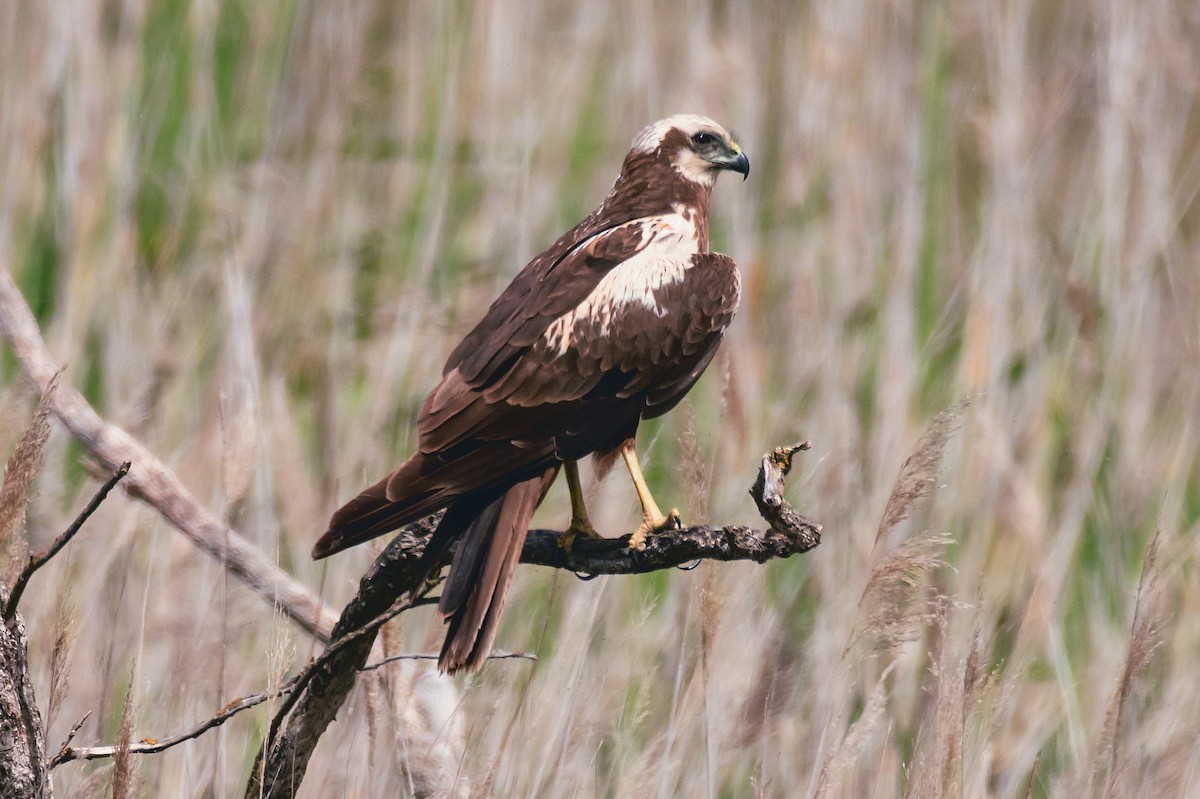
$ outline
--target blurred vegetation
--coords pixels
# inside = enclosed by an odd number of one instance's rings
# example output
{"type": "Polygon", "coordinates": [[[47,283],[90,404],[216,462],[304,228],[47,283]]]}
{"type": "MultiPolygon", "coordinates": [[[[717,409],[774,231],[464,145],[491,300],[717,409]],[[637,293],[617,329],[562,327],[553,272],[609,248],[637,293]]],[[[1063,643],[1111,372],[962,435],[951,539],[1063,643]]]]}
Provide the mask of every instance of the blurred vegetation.
{"type": "MultiPolygon", "coordinates": [[[[815,445],[792,484],[796,504],[827,527],[825,544],[803,560],[592,582],[531,570],[519,578],[500,644],[538,652],[540,662],[500,661],[466,682],[443,743],[461,753],[461,777],[496,795],[716,796],[873,795],[1184,795],[1196,779],[1200,705],[1193,664],[1200,633],[1195,537],[1200,520],[1200,102],[1200,20],[1193,3],[867,2],[493,3],[16,0],[0,5],[0,249],[75,387],[169,462],[189,487],[334,604],[346,601],[372,554],[369,547],[314,565],[306,554],[332,508],[408,454],[416,410],[451,348],[521,265],[602,199],[639,127],[678,110],[708,113],[737,130],[755,168],[749,182],[716,187],[713,241],[744,268],[745,305],[721,355],[683,410],[642,430],[641,447],[655,491],[690,518],[753,521],[745,491],[761,452],[805,436],[815,445]],[[936,413],[966,395],[975,397],[933,491],[903,523],[879,529],[900,466],[936,413]],[[889,573],[913,589],[894,610],[904,639],[874,647],[889,573]],[[705,470],[689,477],[673,467],[685,412],[693,419],[705,470]],[[1158,532],[1162,551],[1137,600],[1149,539],[1158,532]]],[[[35,660],[49,664],[59,603],[70,602],[70,689],[50,720],[51,742],[91,710],[78,742],[111,739],[132,690],[136,737],[171,733],[303,662],[313,646],[136,503],[114,500],[26,598],[35,660]]],[[[381,797],[416,791],[410,703],[434,700],[417,666],[373,674],[317,753],[305,795],[381,797]]],[[[238,721],[194,744],[139,762],[134,782],[143,796],[236,796],[263,717],[238,721]]],[[[35,548],[64,526],[93,488],[76,449],[56,432],[29,519],[35,548]]],[[[33,403],[9,353],[0,362],[0,441],[10,450],[33,403]]],[[[634,497],[617,474],[593,490],[598,527],[616,532],[634,523],[634,497]]],[[[432,617],[414,616],[388,634],[389,651],[430,650],[442,632],[432,617]]],[[[106,766],[74,764],[55,771],[63,796],[106,766]]],[[[538,522],[564,524],[566,491],[554,490],[538,522]]]]}

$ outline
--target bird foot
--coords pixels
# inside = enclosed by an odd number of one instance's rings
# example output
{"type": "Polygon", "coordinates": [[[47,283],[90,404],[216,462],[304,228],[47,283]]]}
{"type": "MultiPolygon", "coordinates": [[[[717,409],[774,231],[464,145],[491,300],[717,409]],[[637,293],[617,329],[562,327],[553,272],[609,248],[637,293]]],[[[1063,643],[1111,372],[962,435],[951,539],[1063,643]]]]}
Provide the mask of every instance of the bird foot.
{"type": "Polygon", "coordinates": [[[646,540],[649,534],[682,529],[683,525],[679,511],[673,508],[666,516],[646,517],[643,522],[630,537],[627,548],[632,551],[643,551],[646,547],[646,540]]]}
{"type": "Polygon", "coordinates": [[[570,526],[558,537],[558,545],[567,555],[571,554],[575,539],[579,537],[595,539],[603,539],[602,535],[597,532],[587,519],[573,519],[570,526]]]}

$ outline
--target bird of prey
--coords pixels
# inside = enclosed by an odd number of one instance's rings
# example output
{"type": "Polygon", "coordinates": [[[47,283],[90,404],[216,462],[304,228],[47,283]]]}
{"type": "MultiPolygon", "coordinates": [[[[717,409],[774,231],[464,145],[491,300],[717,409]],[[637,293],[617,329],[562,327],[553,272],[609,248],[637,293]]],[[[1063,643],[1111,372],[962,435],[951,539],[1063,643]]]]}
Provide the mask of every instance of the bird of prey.
{"type": "Polygon", "coordinates": [[[598,208],[524,267],[447,359],[442,379],[425,399],[418,416],[418,449],[404,464],[334,512],[327,531],[314,545],[313,558],[322,558],[445,509],[418,568],[428,576],[452,545],[458,543],[438,607],[449,627],[438,665],[443,672],[476,671],[487,658],[532,516],[560,470],[565,470],[573,516],[562,543],[569,548],[575,536],[595,536],[584,506],[576,462],[588,455],[620,453],[631,475],[645,518],[628,542],[631,549],[642,549],[647,535],[680,524],[677,510],[663,515],[646,485],[633,444],[639,421],[664,415],[682,399],[711,361],[739,303],[740,277],[732,258],[709,250],[709,206],[712,187],[722,170],[749,176],[749,159],[728,131],[709,118],[679,114],[652,124],[636,135],[614,186],[598,208]]]}

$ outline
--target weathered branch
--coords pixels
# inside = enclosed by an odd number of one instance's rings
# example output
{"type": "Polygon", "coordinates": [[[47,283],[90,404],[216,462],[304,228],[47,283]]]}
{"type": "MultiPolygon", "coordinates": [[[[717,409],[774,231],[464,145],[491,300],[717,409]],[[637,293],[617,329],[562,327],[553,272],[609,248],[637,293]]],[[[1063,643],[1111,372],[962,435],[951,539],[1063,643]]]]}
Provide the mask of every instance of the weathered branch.
{"type": "MultiPolygon", "coordinates": [[[[147,502],[200,549],[214,557],[248,587],[322,641],[328,641],[335,620],[334,613],[312,591],[265,558],[257,548],[202,506],[159,459],[121,428],[105,421],[76,390],[61,385],[53,398],[53,412],[81,444],[110,470],[125,462],[136,464],[125,484],[129,493],[147,502]]],[[[34,317],[7,270],[0,265],[0,333],[7,340],[24,372],[43,392],[58,370],[44,342],[34,317]]]]}
{"type": "MultiPolygon", "coordinates": [[[[365,665],[358,671],[363,672],[374,671],[395,662],[420,660],[427,661],[436,661],[440,657],[438,653],[418,653],[414,654],[400,654],[384,658],[379,661],[365,665]]],[[[536,655],[528,652],[509,652],[496,650],[488,656],[487,660],[501,660],[520,659],[534,661],[538,659],[536,655]]]]}
{"type": "MultiPolygon", "coordinates": [[[[345,608],[334,632],[335,642],[318,668],[310,669],[312,677],[277,714],[258,756],[245,795],[247,799],[280,799],[293,797],[302,781],[315,745],[346,699],[370,651],[380,619],[405,609],[403,598],[416,589],[416,565],[439,518],[435,515],[401,530],[362,578],[356,597],[345,608]],[[358,631],[371,628],[370,634],[358,635],[358,631]]],[[[809,551],[820,543],[821,527],[795,512],[781,495],[795,453],[809,448],[807,441],[764,455],[757,480],[750,492],[770,528],[763,532],[740,526],[716,528],[698,526],[648,537],[644,551],[631,552],[625,547],[629,537],[605,540],[577,539],[570,555],[558,547],[558,532],[543,530],[529,531],[521,562],[566,569],[587,574],[632,574],[679,566],[699,559],[764,561],[809,551]]]]}
{"type": "MultiPolygon", "coordinates": [[[[273,691],[264,691],[234,699],[213,716],[180,733],[162,738],[145,738],[138,742],[130,743],[126,750],[130,754],[155,754],[199,737],[206,732],[222,725],[232,717],[272,699],[289,694],[304,680],[305,676],[324,664],[315,661],[302,672],[295,676],[273,691]]],[[[72,761],[101,759],[115,756],[120,747],[116,745],[99,745],[83,747],[72,747],[70,743],[86,720],[87,715],[75,725],[57,754],[50,762],[52,768],[72,761]]],[[[413,660],[437,660],[439,656],[435,653],[396,654],[365,666],[359,671],[373,671],[395,662],[413,660]]],[[[489,656],[488,660],[520,659],[537,660],[536,656],[530,653],[498,651],[489,656]]]]}
{"type": "MultiPolygon", "coordinates": [[[[4,608],[0,625],[0,797],[21,797],[25,799],[39,799],[52,796],[45,746],[45,730],[36,704],[28,663],[28,643],[22,618],[18,612],[20,598],[32,575],[66,546],[117,483],[129,472],[127,462],[105,483],[70,527],[58,536],[46,552],[31,557],[16,581],[12,593],[5,596],[4,586],[0,586],[0,604],[4,608]]],[[[43,396],[43,402],[54,394],[48,390],[43,396]]],[[[72,731],[73,736],[78,729],[78,725],[72,731]]]]}
{"type": "Polygon", "coordinates": [[[44,726],[35,699],[28,663],[28,645],[23,620],[18,613],[11,618],[0,622],[0,796],[39,799],[51,796],[49,773],[45,760],[44,726]]]}
{"type": "MultiPolygon", "coordinates": [[[[210,718],[181,733],[160,739],[145,738],[137,742],[131,742],[125,750],[130,754],[151,754],[158,753],[195,738],[210,730],[220,726],[234,716],[293,689],[295,678],[274,691],[266,691],[235,699],[210,718]]],[[[122,747],[118,745],[101,745],[85,747],[71,747],[68,739],[50,763],[52,768],[73,761],[114,757],[122,747]]]]}
{"type": "Polygon", "coordinates": [[[14,583],[13,589],[3,610],[3,620],[10,620],[15,613],[26,586],[34,573],[52,559],[79,531],[87,520],[97,509],[118,482],[128,474],[131,464],[125,461],[100,488],[89,503],[70,526],[56,538],[49,548],[43,553],[30,556],[28,563],[14,583]]]}

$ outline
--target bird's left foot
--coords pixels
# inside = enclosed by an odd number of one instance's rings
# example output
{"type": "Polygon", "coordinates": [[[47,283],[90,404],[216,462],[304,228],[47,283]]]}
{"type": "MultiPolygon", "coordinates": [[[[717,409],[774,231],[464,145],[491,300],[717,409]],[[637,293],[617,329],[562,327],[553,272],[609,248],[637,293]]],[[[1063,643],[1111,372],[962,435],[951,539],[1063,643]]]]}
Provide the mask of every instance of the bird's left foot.
{"type": "Polygon", "coordinates": [[[667,515],[647,516],[642,523],[631,536],[628,543],[628,549],[632,551],[643,551],[646,547],[646,538],[652,533],[657,533],[669,530],[681,530],[683,526],[679,510],[673,508],[667,515]]]}
{"type": "Polygon", "coordinates": [[[585,538],[600,539],[604,537],[594,529],[594,528],[586,518],[574,518],[567,530],[559,536],[558,545],[567,555],[571,554],[576,538],[585,538]]]}

